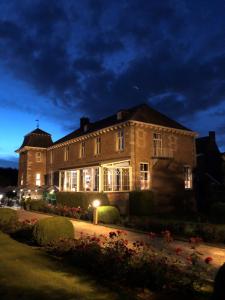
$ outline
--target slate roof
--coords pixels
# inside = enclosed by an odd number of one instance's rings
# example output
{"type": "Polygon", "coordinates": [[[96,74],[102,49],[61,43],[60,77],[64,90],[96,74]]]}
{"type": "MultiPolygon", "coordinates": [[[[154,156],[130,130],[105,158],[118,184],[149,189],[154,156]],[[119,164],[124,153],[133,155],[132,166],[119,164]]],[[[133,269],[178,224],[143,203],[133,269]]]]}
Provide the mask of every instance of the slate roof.
{"type": "Polygon", "coordinates": [[[50,134],[38,128],[34,130],[26,135],[25,134],[24,140],[22,144],[18,150],[15,151],[18,151],[22,149],[22,148],[26,146],[35,147],[47,148],[53,144],[50,134]]]}
{"type": "Polygon", "coordinates": [[[175,121],[169,118],[163,114],[150,107],[146,104],[142,104],[129,109],[123,109],[124,117],[120,120],[117,119],[117,114],[112,115],[108,117],[93,123],[89,123],[88,130],[84,132],[83,128],[79,128],[67,135],[53,143],[53,145],[59,144],[92,132],[114,125],[130,120],[138,121],[147,123],[151,124],[160,125],[166,127],[184,130],[192,132],[187,128],[175,121]]]}

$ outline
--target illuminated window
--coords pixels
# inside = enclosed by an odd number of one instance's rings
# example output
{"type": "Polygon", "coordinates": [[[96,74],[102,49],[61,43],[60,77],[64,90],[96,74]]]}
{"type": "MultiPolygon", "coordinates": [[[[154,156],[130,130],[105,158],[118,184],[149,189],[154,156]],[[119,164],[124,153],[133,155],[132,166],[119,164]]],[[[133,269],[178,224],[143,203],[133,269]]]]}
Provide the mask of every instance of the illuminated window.
{"type": "Polygon", "coordinates": [[[67,145],[64,149],[64,161],[68,161],[69,155],[69,148],[67,145]]]}
{"type": "Polygon", "coordinates": [[[40,152],[36,152],[36,162],[41,162],[42,160],[42,153],[40,152]]]}
{"type": "Polygon", "coordinates": [[[54,173],[52,170],[50,173],[50,178],[49,183],[51,186],[54,185],[54,173]]]}
{"type": "Polygon", "coordinates": [[[185,189],[192,189],[192,170],[190,166],[184,166],[184,183],[185,189]]]}
{"type": "Polygon", "coordinates": [[[51,149],[50,154],[50,164],[54,163],[53,162],[53,151],[51,149]]]}
{"type": "Polygon", "coordinates": [[[162,137],[161,133],[153,133],[153,155],[156,156],[161,156],[162,154],[162,137]]]}
{"type": "Polygon", "coordinates": [[[131,169],[129,166],[125,166],[125,164],[119,164],[114,163],[116,164],[112,164],[108,167],[104,167],[103,172],[103,185],[104,191],[126,191],[130,190],[130,173],[131,169]]]}
{"type": "Polygon", "coordinates": [[[149,189],[149,164],[147,163],[140,163],[140,189],[143,190],[149,189]]]}
{"type": "Polygon", "coordinates": [[[36,173],[36,186],[40,186],[41,184],[41,180],[40,173],[36,173]]]}
{"type": "Polygon", "coordinates": [[[80,156],[79,154],[80,158],[81,158],[85,156],[85,142],[83,142],[85,141],[81,142],[80,147],[80,156]]]}
{"type": "Polygon", "coordinates": [[[97,155],[101,153],[101,137],[97,137],[96,139],[95,137],[95,145],[94,154],[97,155]]]}
{"type": "Polygon", "coordinates": [[[23,185],[24,179],[23,180],[23,175],[22,173],[21,178],[20,184],[23,185]]]}
{"type": "Polygon", "coordinates": [[[122,129],[118,131],[117,134],[117,151],[123,151],[125,147],[124,131],[123,129],[122,129]]]}

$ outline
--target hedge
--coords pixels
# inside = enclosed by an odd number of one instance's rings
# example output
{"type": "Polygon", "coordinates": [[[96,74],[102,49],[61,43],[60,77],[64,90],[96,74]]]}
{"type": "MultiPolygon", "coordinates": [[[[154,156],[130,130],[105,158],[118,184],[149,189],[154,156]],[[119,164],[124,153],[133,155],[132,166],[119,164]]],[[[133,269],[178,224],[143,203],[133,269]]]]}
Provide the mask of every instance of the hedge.
{"type": "Polygon", "coordinates": [[[187,238],[195,236],[201,237],[205,242],[210,242],[225,243],[225,225],[219,224],[206,223],[196,222],[190,222],[178,220],[174,220],[163,218],[159,218],[151,216],[152,217],[134,217],[130,219],[129,225],[130,227],[146,231],[150,231],[160,233],[165,230],[169,230],[174,235],[185,237],[187,238]]]}
{"type": "Polygon", "coordinates": [[[48,218],[42,219],[37,222],[34,227],[33,234],[34,240],[40,245],[46,245],[61,238],[74,238],[74,228],[70,220],[64,217],[50,217],[48,218]]]}
{"type": "Polygon", "coordinates": [[[70,207],[80,207],[85,210],[87,210],[89,206],[96,199],[100,200],[102,206],[103,205],[109,205],[109,201],[107,196],[108,195],[104,193],[84,192],[59,192],[57,193],[56,194],[56,204],[64,205],[70,207]]]}
{"type": "Polygon", "coordinates": [[[13,230],[15,227],[18,221],[18,216],[16,211],[9,208],[0,208],[0,229],[5,232],[9,232],[13,230]]]}
{"type": "Polygon", "coordinates": [[[225,224],[225,202],[217,202],[212,205],[210,211],[211,209],[210,217],[211,217],[213,222],[225,224]]]}
{"type": "Polygon", "coordinates": [[[41,211],[45,209],[47,203],[45,202],[47,201],[41,200],[30,200],[29,203],[29,207],[31,210],[40,211],[41,211]]]}
{"type": "Polygon", "coordinates": [[[120,220],[120,216],[119,211],[116,207],[110,206],[99,206],[97,209],[98,214],[98,218],[99,222],[101,222],[107,224],[114,224],[119,222],[120,220]]]}
{"type": "Polygon", "coordinates": [[[152,191],[148,190],[143,190],[145,191],[133,191],[129,193],[129,213],[130,215],[143,216],[148,216],[154,213],[154,196],[152,191]]]}

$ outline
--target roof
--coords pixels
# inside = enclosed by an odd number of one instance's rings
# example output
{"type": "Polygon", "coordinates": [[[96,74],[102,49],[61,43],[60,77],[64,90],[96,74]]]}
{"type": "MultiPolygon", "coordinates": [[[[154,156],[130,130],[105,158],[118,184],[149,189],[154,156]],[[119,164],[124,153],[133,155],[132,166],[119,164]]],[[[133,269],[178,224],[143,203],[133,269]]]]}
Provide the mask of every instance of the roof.
{"type": "Polygon", "coordinates": [[[46,148],[52,145],[53,143],[50,134],[38,128],[34,130],[26,135],[25,136],[22,144],[18,150],[15,151],[18,151],[22,149],[22,148],[26,146],[33,147],[37,147],[46,148]]]}
{"type": "Polygon", "coordinates": [[[214,152],[220,153],[219,149],[216,143],[215,139],[213,139],[209,136],[205,136],[196,139],[196,153],[199,154],[206,154],[214,152]]]}
{"type": "Polygon", "coordinates": [[[129,109],[119,110],[123,112],[123,118],[118,120],[117,114],[112,115],[108,117],[93,123],[89,123],[88,130],[85,131],[81,128],[79,128],[67,135],[53,143],[53,145],[59,144],[92,132],[114,125],[130,120],[138,121],[151,124],[160,125],[166,127],[188,131],[192,131],[175,121],[169,118],[163,114],[150,107],[146,104],[142,104],[129,109]]]}

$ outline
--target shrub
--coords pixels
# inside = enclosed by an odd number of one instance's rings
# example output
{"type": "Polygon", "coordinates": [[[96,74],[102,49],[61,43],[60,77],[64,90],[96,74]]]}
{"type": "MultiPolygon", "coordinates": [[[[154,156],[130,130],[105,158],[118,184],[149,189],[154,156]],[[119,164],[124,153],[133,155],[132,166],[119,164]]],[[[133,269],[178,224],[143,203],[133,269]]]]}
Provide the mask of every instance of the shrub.
{"type": "Polygon", "coordinates": [[[16,211],[9,208],[0,208],[0,229],[3,231],[8,233],[14,230],[18,221],[18,216],[16,211]]]}
{"type": "Polygon", "coordinates": [[[42,219],[37,222],[34,227],[33,236],[36,242],[40,245],[46,245],[57,240],[61,238],[74,238],[74,229],[72,224],[67,218],[61,217],[50,217],[48,218],[42,219]]]}
{"type": "Polygon", "coordinates": [[[218,223],[221,223],[225,224],[225,202],[216,202],[218,203],[214,203],[211,207],[211,214],[212,220],[218,223]]]}
{"type": "Polygon", "coordinates": [[[114,224],[119,222],[120,220],[120,216],[119,212],[117,208],[112,206],[102,206],[98,207],[98,218],[100,222],[108,224],[114,224]]]}
{"type": "Polygon", "coordinates": [[[31,211],[32,210],[41,211],[45,210],[46,204],[47,203],[43,200],[31,200],[29,203],[31,211]]]}
{"type": "Polygon", "coordinates": [[[154,213],[154,196],[152,191],[146,190],[144,191],[133,191],[129,193],[129,205],[130,215],[145,216],[152,215],[150,214],[154,213]]]}
{"type": "Polygon", "coordinates": [[[87,210],[90,204],[91,205],[93,201],[93,200],[98,199],[100,200],[102,205],[108,205],[109,203],[108,199],[107,194],[103,193],[85,192],[58,192],[56,195],[56,201],[57,205],[61,205],[71,207],[79,207],[83,209],[83,210],[87,210]]]}

